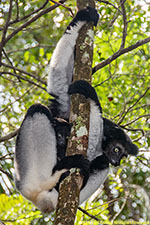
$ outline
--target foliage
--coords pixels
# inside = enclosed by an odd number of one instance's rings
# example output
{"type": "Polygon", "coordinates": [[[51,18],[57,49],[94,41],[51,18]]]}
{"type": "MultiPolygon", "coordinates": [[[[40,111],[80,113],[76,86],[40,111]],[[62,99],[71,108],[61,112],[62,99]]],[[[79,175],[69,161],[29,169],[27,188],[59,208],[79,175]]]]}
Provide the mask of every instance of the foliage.
{"type": "MultiPolygon", "coordinates": [[[[95,216],[95,219],[78,210],[76,224],[99,224],[98,219],[102,222],[123,220],[127,221],[131,219],[137,221],[150,221],[149,209],[150,203],[150,171],[149,167],[150,153],[150,122],[150,106],[149,89],[150,77],[149,73],[150,69],[150,58],[149,53],[150,51],[149,38],[150,23],[149,16],[150,5],[144,1],[127,0],[121,5],[119,0],[115,1],[95,1],[100,15],[100,21],[95,31],[95,37],[93,67],[96,68],[92,81],[95,87],[102,105],[104,116],[111,119],[121,125],[128,133],[141,150],[137,158],[131,157],[122,161],[120,168],[111,168],[108,178],[104,185],[104,189],[91,199],[83,206],[88,213],[95,216]],[[135,45],[133,49],[125,51],[127,53],[122,53],[125,48],[135,45]],[[117,55],[114,60],[115,53],[117,55]]],[[[0,5],[0,36],[1,40],[0,49],[1,52],[0,57],[1,62],[0,75],[0,156],[1,163],[0,170],[0,219],[6,224],[52,224],[53,217],[44,217],[33,205],[16,193],[13,182],[11,178],[13,174],[13,158],[16,134],[26,111],[29,106],[36,102],[41,102],[47,105],[49,96],[46,91],[47,67],[56,44],[71,19],[71,13],[70,8],[75,14],[75,2],[69,0],[64,3],[67,8],[53,4],[51,2],[31,1],[23,0],[13,1],[3,0],[0,5]],[[29,22],[35,18],[34,22],[30,23],[29,22]]]]}

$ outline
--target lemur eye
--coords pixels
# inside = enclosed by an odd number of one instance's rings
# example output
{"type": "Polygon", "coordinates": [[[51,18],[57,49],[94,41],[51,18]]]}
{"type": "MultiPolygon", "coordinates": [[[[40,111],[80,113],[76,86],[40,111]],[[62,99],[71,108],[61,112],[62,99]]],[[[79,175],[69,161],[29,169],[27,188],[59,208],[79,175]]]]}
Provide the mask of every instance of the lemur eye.
{"type": "Polygon", "coordinates": [[[112,150],[116,153],[118,153],[120,150],[120,148],[116,147],[112,150]]]}
{"type": "Polygon", "coordinates": [[[59,133],[58,132],[58,137],[61,138],[63,136],[59,133]]]}

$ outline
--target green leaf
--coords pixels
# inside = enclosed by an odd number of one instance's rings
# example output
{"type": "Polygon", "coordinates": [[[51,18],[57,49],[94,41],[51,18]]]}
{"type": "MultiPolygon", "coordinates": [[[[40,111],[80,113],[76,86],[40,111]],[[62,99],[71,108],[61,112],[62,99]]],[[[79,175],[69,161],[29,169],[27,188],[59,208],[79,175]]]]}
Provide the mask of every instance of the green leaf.
{"type": "Polygon", "coordinates": [[[24,54],[24,60],[27,62],[29,60],[30,52],[28,51],[27,50],[24,54]]]}
{"type": "Polygon", "coordinates": [[[40,48],[39,50],[39,54],[42,58],[44,55],[44,48],[40,48]]]}

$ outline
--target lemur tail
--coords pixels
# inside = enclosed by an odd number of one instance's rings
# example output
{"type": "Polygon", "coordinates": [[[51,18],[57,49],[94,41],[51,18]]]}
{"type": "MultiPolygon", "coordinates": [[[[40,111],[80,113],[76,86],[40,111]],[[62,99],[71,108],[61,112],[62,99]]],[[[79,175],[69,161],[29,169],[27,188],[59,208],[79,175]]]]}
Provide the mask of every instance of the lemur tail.
{"type": "Polygon", "coordinates": [[[77,81],[76,81],[69,86],[68,93],[69,95],[76,94],[80,94],[84,96],[86,98],[91,100],[95,102],[95,104],[99,107],[101,114],[102,112],[102,108],[98,98],[97,94],[95,90],[87,81],[83,80],[79,80],[77,81]]]}

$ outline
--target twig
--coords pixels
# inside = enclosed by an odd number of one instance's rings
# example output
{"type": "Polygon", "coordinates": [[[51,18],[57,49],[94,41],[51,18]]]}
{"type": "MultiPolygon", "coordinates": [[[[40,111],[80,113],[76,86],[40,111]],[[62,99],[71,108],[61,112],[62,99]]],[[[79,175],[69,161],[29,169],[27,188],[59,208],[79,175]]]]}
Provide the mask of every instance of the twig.
{"type": "Polygon", "coordinates": [[[73,13],[72,9],[64,5],[60,2],[55,1],[53,0],[49,0],[52,2],[61,6],[65,8],[71,12],[72,17],[74,17],[74,13],[73,13]]]}
{"type": "Polygon", "coordinates": [[[13,176],[9,173],[6,171],[4,171],[0,166],[0,171],[5,174],[12,180],[13,180],[13,176]]]}
{"type": "Polygon", "coordinates": [[[130,110],[130,112],[134,110],[140,110],[141,108],[144,109],[142,108],[147,108],[147,110],[149,106],[150,108],[150,104],[144,104],[142,105],[141,105],[135,108],[130,110]]]}
{"type": "MultiPolygon", "coordinates": [[[[138,157],[136,158],[145,166],[149,168],[150,168],[150,166],[147,166],[149,165],[145,163],[138,157]]],[[[148,163],[148,160],[146,159],[143,160],[147,160],[148,163]]],[[[144,157],[143,156],[143,158],[144,158],[144,157]]]]}
{"type": "Polygon", "coordinates": [[[0,156],[0,160],[5,159],[6,158],[7,160],[8,158],[5,157],[12,155],[14,155],[14,153],[8,153],[2,156],[0,156]]]}
{"type": "Polygon", "coordinates": [[[121,44],[120,49],[123,49],[125,46],[125,42],[127,34],[127,26],[128,22],[127,24],[127,19],[124,3],[126,2],[121,0],[121,4],[120,2],[122,11],[123,19],[123,25],[124,23],[123,32],[122,40],[121,44]]]}
{"type": "MultiPolygon", "coordinates": [[[[137,99],[135,103],[128,108],[122,117],[118,122],[118,124],[121,124],[127,114],[139,101],[146,95],[150,88],[149,86],[144,93],[137,99]]],[[[126,127],[128,125],[132,123],[130,123],[125,125],[126,127]]]]}
{"type": "Polygon", "coordinates": [[[0,138],[0,142],[2,142],[10,139],[16,136],[19,130],[20,129],[18,129],[14,131],[5,136],[1,137],[0,138]]]}
{"type": "Polygon", "coordinates": [[[38,44],[37,45],[28,47],[23,49],[10,50],[5,53],[8,54],[9,54],[21,51],[25,51],[36,48],[41,48],[39,47],[44,48],[54,48],[55,46],[46,45],[38,44]]]}
{"type": "MultiPolygon", "coordinates": [[[[15,1],[16,5],[17,12],[16,15],[16,21],[18,21],[19,17],[19,9],[18,0],[15,1]]],[[[9,25],[10,25],[10,24],[9,23],[9,25]]]]}
{"type": "MultiPolygon", "coordinates": [[[[12,194],[12,189],[11,191],[9,185],[8,187],[8,183],[3,175],[2,177],[1,175],[1,178],[2,182],[1,183],[5,185],[5,189],[4,187],[5,191],[7,189],[10,195],[12,194]]],[[[9,183],[10,181],[10,179],[12,178],[9,178],[9,183]]],[[[7,176],[9,177],[9,175],[7,176]]]]}
{"type": "Polygon", "coordinates": [[[96,0],[99,2],[107,4],[112,6],[116,9],[122,14],[121,10],[118,8],[113,4],[107,1],[103,0],[96,0]]]}
{"type": "Polygon", "coordinates": [[[0,110],[0,113],[4,112],[8,107],[12,105],[16,102],[20,100],[22,98],[28,93],[36,87],[32,85],[28,90],[27,88],[27,92],[26,90],[22,95],[17,98],[12,102],[7,104],[4,108],[0,110]]]}
{"type": "Polygon", "coordinates": [[[11,20],[12,6],[13,8],[12,4],[12,0],[10,0],[9,9],[8,16],[5,24],[3,30],[2,38],[0,44],[0,65],[1,63],[2,51],[4,44],[5,46],[6,35],[9,24],[10,18],[11,20]]]}
{"type": "Polygon", "coordinates": [[[128,131],[131,131],[138,132],[138,131],[142,133],[142,136],[146,135],[145,134],[144,130],[139,128],[136,129],[132,128],[127,128],[126,125],[120,125],[120,127],[128,131]]]}
{"type": "Polygon", "coordinates": [[[113,224],[115,220],[119,215],[122,211],[125,206],[129,193],[128,191],[125,191],[125,195],[123,203],[120,209],[114,216],[111,221],[112,225],[113,224]]]}
{"type": "Polygon", "coordinates": [[[78,207],[78,209],[88,216],[97,221],[100,221],[98,218],[93,215],[89,213],[85,210],[80,207],[78,207]]]}
{"type": "MultiPolygon", "coordinates": [[[[28,26],[42,16],[53,10],[59,6],[60,5],[56,4],[48,8],[43,10],[44,11],[38,12],[40,13],[36,15],[23,24],[17,28],[9,35],[7,37],[4,42],[4,44],[5,44],[20,31],[28,26]]],[[[62,0],[61,2],[63,3],[67,0],[62,0]]]]}
{"type": "Polygon", "coordinates": [[[4,55],[10,64],[13,68],[15,75],[16,73],[16,72],[15,68],[14,68],[12,63],[8,56],[7,55],[4,49],[2,51],[4,55]]]}
{"type": "Polygon", "coordinates": [[[110,76],[100,83],[94,86],[95,89],[97,87],[100,86],[107,81],[112,78],[111,74],[110,76]]]}
{"type": "Polygon", "coordinates": [[[23,17],[19,19],[19,12],[18,3],[17,5],[18,0],[16,0],[17,14],[16,19],[12,21],[9,22],[9,25],[11,25],[15,23],[20,22],[28,18],[36,13],[37,13],[45,7],[49,1],[47,0],[45,2],[42,6],[34,11],[23,17]]]}
{"type": "Polygon", "coordinates": [[[117,11],[113,19],[109,22],[108,27],[111,27],[114,23],[118,17],[119,15],[119,11],[117,11]]]}
{"type": "Polygon", "coordinates": [[[40,78],[34,75],[19,68],[15,67],[11,65],[5,64],[7,63],[2,63],[1,65],[8,68],[12,69],[16,71],[20,71],[18,72],[28,75],[33,78],[45,85],[47,85],[47,83],[40,78]]]}
{"type": "Polygon", "coordinates": [[[38,87],[47,92],[46,88],[45,88],[40,85],[36,83],[31,80],[28,79],[22,75],[23,76],[19,75],[16,74],[11,72],[6,71],[8,72],[0,72],[0,76],[2,76],[4,74],[8,74],[12,76],[17,77],[19,79],[23,80],[32,84],[38,87]]]}
{"type": "Polygon", "coordinates": [[[149,42],[150,42],[150,37],[143,39],[138,41],[134,44],[126,48],[120,49],[108,58],[95,66],[92,70],[92,74],[93,74],[97,71],[109,64],[116,59],[122,55],[131,51],[149,42]]]}
{"type": "Polygon", "coordinates": [[[128,126],[140,119],[146,117],[150,118],[150,114],[144,114],[146,115],[142,115],[131,121],[124,125],[124,127],[128,126]]]}

